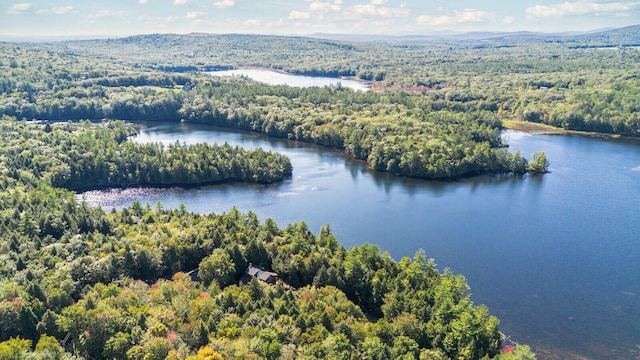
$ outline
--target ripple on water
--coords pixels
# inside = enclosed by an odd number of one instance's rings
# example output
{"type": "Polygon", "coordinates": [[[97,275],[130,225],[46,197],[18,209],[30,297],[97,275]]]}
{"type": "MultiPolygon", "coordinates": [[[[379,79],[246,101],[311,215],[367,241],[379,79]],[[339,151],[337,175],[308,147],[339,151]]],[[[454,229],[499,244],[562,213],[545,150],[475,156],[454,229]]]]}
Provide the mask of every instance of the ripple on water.
{"type": "Polygon", "coordinates": [[[550,136],[505,132],[511,151],[528,156],[537,151],[546,151],[554,172],[543,177],[480,177],[451,182],[428,182],[405,178],[396,178],[370,172],[361,164],[317,147],[259,137],[254,134],[210,128],[192,124],[177,124],[159,129],[155,124],[142,131],[148,141],[215,141],[279,151],[291,157],[295,175],[281,183],[270,185],[229,184],[193,189],[160,189],[138,188],[89,192],[78,196],[90,205],[111,208],[129,207],[134,200],[152,203],[161,200],[166,208],[175,208],[184,202],[188,210],[203,213],[220,213],[236,207],[241,211],[255,211],[260,219],[271,218],[282,226],[304,220],[314,232],[327,223],[346,247],[368,242],[379,246],[396,258],[413,255],[418,248],[424,248],[441,266],[466,275],[474,293],[474,301],[486,304],[492,313],[500,315],[501,329],[516,341],[529,344],[540,353],[539,359],[636,359],[640,333],[640,288],[638,284],[640,244],[637,240],[640,229],[636,214],[640,213],[640,187],[636,177],[640,172],[640,144],[572,136],[550,136]]]}
{"type": "Polygon", "coordinates": [[[169,193],[175,193],[181,189],[176,188],[160,188],[140,187],[138,188],[114,189],[98,190],[94,190],[81,193],[75,195],[75,200],[84,202],[91,207],[121,208],[132,204],[133,202],[142,198],[156,197],[160,197],[164,194],[169,193]]]}

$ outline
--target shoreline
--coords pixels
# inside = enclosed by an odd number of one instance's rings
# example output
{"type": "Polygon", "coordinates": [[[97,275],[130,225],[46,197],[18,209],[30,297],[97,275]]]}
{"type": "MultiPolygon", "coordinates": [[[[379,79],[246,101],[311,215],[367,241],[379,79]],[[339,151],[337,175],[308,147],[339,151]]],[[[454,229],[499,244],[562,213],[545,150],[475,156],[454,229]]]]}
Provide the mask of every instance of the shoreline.
{"type": "Polygon", "coordinates": [[[88,187],[70,189],[72,188],[58,187],[60,188],[74,192],[77,194],[93,191],[101,191],[114,189],[118,189],[122,190],[140,188],[165,189],[173,188],[190,189],[195,189],[208,186],[227,184],[240,183],[260,185],[268,186],[269,185],[279,184],[291,178],[292,174],[285,174],[282,179],[271,181],[256,181],[233,179],[228,179],[217,181],[210,181],[187,184],[176,183],[172,184],[156,184],[146,183],[123,185],[99,185],[88,187]]]}
{"type": "Polygon", "coordinates": [[[507,119],[503,119],[502,124],[505,129],[523,132],[528,134],[541,135],[576,135],[590,137],[610,139],[626,139],[640,141],[640,138],[636,137],[614,134],[564,129],[541,123],[536,123],[519,120],[507,119]]]}

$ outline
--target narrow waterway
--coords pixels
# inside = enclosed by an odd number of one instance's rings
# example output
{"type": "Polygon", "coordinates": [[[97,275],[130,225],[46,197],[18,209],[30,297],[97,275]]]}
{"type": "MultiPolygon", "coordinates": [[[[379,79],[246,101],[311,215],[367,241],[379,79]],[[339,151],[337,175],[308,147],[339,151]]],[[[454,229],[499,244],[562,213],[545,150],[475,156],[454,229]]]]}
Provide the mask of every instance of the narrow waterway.
{"type": "Polygon", "coordinates": [[[371,83],[363,81],[351,79],[324,77],[309,76],[295,75],[263,69],[239,69],[237,70],[228,70],[209,72],[209,74],[216,76],[246,76],[256,81],[274,85],[286,85],[294,87],[313,87],[336,86],[340,86],[358,91],[368,91],[371,83]]]}
{"type": "Polygon", "coordinates": [[[315,233],[322,225],[330,224],[337,238],[347,247],[367,242],[375,244],[397,259],[412,255],[422,247],[441,269],[446,267],[465,275],[471,287],[474,302],[486,304],[501,321],[501,330],[516,341],[531,344],[543,360],[553,353],[559,358],[584,357],[596,359],[636,358],[640,342],[640,266],[637,260],[640,253],[640,142],[572,136],[529,135],[508,130],[504,135],[512,151],[520,150],[525,156],[544,149],[551,162],[551,173],[543,176],[485,176],[449,182],[438,182],[396,177],[388,174],[373,172],[339,152],[306,144],[268,138],[256,134],[188,124],[150,124],[133,140],[141,142],[229,143],[247,148],[259,147],[284,153],[291,158],[294,170],[292,178],[275,185],[227,184],[190,189],[136,189],[87,192],[79,196],[90,204],[120,208],[136,200],[153,204],[158,200],[171,209],[184,203],[190,211],[222,213],[235,206],[242,211],[253,211],[263,220],[270,216],[282,227],[293,222],[306,221],[315,233]]]}

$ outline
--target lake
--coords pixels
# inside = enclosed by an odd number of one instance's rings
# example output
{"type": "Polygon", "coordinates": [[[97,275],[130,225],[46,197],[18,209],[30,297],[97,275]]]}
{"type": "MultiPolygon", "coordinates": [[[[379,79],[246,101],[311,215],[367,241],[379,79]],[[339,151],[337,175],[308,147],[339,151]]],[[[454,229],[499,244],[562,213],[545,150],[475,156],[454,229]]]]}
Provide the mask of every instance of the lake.
{"type": "Polygon", "coordinates": [[[512,151],[520,150],[525,156],[543,150],[550,160],[552,173],[541,176],[484,176],[447,182],[410,179],[372,171],[339,152],[307,144],[268,138],[257,134],[183,123],[155,124],[143,128],[133,140],[140,142],[228,143],[246,148],[260,147],[284,153],[292,159],[293,173],[291,179],[273,185],[227,184],[190,189],[140,189],[93,191],[77,196],[91,205],[120,208],[138,200],[153,204],[158,200],[170,209],[184,203],[189,211],[222,213],[236,207],[242,211],[253,211],[263,220],[270,216],[283,228],[290,223],[305,220],[316,234],[322,225],[329,224],[337,238],[347,247],[367,242],[375,244],[398,260],[422,248],[442,269],[448,267],[467,278],[476,304],[484,303],[501,321],[501,330],[516,341],[529,344],[539,353],[539,358],[568,358],[619,359],[637,358],[640,341],[640,225],[640,142],[573,136],[530,135],[508,130],[503,134],[512,151]]]}
{"type": "Polygon", "coordinates": [[[235,70],[229,70],[208,72],[208,74],[219,76],[245,76],[253,80],[273,85],[288,85],[294,87],[315,87],[336,86],[339,84],[344,87],[359,91],[368,91],[370,88],[370,83],[362,81],[340,78],[325,77],[307,76],[295,75],[263,69],[239,69],[235,70]]]}

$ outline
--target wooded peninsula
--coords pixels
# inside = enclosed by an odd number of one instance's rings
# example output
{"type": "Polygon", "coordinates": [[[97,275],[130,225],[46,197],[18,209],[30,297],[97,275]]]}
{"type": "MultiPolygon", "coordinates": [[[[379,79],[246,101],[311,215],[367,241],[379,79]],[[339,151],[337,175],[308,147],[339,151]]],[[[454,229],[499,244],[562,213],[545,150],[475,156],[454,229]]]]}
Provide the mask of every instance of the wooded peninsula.
{"type": "Polygon", "coordinates": [[[92,208],[74,198],[76,191],[99,188],[142,186],[189,186],[232,181],[267,183],[281,181],[294,171],[288,157],[260,149],[246,150],[226,144],[138,144],[129,139],[136,132],[131,122],[149,121],[192,122],[241,129],[342,150],[376,170],[425,179],[446,179],[483,174],[548,172],[545,152],[535,153],[531,161],[509,152],[502,140],[503,120],[518,120],[570,129],[633,136],[640,136],[640,28],[634,27],[580,36],[515,35],[468,39],[399,38],[364,42],[313,38],[239,35],[148,35],[117,39],[39,43],[0,43],[0,338],[0,359],[220,359],[224,358],[341,359],[535,359],[525,344],[505,351],[498,320],[486,307],[473,305],[464,276],[442,270],[422,251],[396,261],[372,244],[345,249],[326,226],[315,236],[304,221],[281,228],[272,220],[233,210],[223,214],[200,214],[137,202],[119,211],[92,208]],[[351,77],[372,82],[372,91],[354,91],[341,86],[301,88],[267,85],[244,78],[215,77],[205,71],[246,67],[268,68],[296,74],[351,77]],[[272,274],[269,281],[248,275],[254,266],[272,274]]]}

